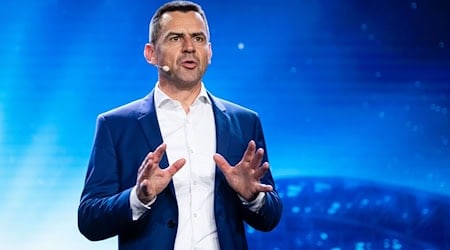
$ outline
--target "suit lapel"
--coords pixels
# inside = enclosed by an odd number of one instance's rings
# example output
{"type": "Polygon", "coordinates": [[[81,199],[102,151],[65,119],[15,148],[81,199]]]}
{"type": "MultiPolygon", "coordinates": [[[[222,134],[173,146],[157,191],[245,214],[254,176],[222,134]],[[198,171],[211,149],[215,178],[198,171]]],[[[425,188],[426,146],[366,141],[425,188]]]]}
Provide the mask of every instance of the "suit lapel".
{"type": "MultiPolygon", "coordinates": [[[[226,158],[229,153],[230,137],[230,119],[222,102],[218,99],[208,93],[212,101],[213,105],[213,110],[215,122],[216,130],[216,152],[220,154],[226,158]]],[[[223,209],[224,202],[220,199],[224,198],[216,193],[220,193],[223,188],[222,184],[226,182],[225,177],[219,168],[216,165],[215,184],[215,197],[214,195],[215,210],[216,214],[222,214],[221,210],[223,209]]]]}
{"type": "Polygon", "coordinates": [[[153,91],[149,94],[142,100],[141,105],[140,113],[138,117],[138,122],[145,137],[149,147],[151,151],[155,150],[163,141],[159,125],[157,118],[156,111],[154,107],[153,91]]]}
{"type": "MultiPolygon", "coordinates": [[[[138,122],[143,133],[146,139],[146,141],[149,147],[149,151],[154,151],[157,147],[163,143],[161,132],[157,118],[156,110],[154,104],[154,91],[151,91],[142,101],[140,112],[138,118],[138,122]]],[[[169,165],[168,159],[166,153],[161,160],[160,165],[161,168],[167,168],[169,165]]],[[[173,181],[169,185],[172,194],[175,196],[173,181]]]]}
{"type": "Polygon", "coordinates": [[[213,104],[213,110],[215,122],[216,130],[216,152],[224,156],[228,155],[230,140],[230,119],[223,104],[220,100],[209,94],[213,104]]]}

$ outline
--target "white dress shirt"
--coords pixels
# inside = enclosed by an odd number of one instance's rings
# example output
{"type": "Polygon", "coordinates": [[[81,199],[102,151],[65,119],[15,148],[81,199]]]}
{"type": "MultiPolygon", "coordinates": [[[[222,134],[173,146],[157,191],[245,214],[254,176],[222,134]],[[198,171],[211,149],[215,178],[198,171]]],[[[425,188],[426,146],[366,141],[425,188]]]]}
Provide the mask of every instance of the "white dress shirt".
{"type": "MultiPolygon", "coordinates": [[[[215,164],[213,157],[216,151],[216,142],[215,125],[212,104],[203,85],[200,93],[191,106],[187,114],[180,103],[168,97],[157,85],[154,94],[155,107],[163,140],[167,145],[166,153],[170,164],[181,158],[186,158],[186,163],[173,177],[173,181],[178,205],[179,219],[174,250],[189,249],[202,249],[209,250],[220,249],[218,239],[214,213],[214,196],[215,164]]],[[[138,199],[134,188],[130,196],[130,203],[134,220],[136,220],[150,208],[157,198],[148,204],[142,204],[138,199]]],[[[247,202],[240,197],[244,204],[252,211],[257,211],[264,203],[265,193],[260,193],[255,201],[247,202]]]]}
{"type": "Polygon", "coordinates": [[[167,145],[166,153],[170,164],[181,158],[186,158],[186,163],[173,177],[173,181],[179,209],[179,220],[174,249],[219,249],[219,246],[213,208],[214,193],[215,164],[213,157],[216,151],[216,140],[214,118],[211,103],[203,86],[200,93],[189,109],[187,114],[181,103],[171,99],[167,96],[157,87],[155,93],[155,106],[163,140],[167,145]]]}

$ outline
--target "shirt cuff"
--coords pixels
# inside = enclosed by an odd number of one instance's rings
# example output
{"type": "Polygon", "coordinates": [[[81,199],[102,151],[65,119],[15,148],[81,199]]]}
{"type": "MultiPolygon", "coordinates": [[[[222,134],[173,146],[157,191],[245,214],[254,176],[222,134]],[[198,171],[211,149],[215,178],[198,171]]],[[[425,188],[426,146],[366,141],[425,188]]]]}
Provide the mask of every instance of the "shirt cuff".
{"type": "Polygon", "coordinates": [[[151,205],[156,201],[157,196],[151,201],[149,203],[145,204],[140,201],[137,196],[136,190],[136,186],[131,190],[130,195],[129,201],[130,203],[130,207],[132,211],[132,217],[133,221],[135,221],[139,219],[145,212],[151,209],[151,205]]]}
{"type": "Polygon", "coordinates": [[[253,212],[258,213],[260,209],[265,203],[265,192],[260,192],[256,198],[252,201],[249,202],[244,199],[243,197],[238,194],[238,196],[240,199],[243,205],[253,212]]]}

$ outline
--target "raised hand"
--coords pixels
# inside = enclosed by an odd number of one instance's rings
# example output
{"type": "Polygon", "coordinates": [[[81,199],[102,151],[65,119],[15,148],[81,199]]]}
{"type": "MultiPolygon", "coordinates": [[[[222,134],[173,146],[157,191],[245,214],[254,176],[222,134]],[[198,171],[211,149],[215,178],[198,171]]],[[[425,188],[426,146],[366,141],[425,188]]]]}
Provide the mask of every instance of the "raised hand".
{"type": "Polygon", "coordinates": [[[241,161],[234,166],[231,166],[223,156],[219,154],[214,154],[214,159],[217,165],[223,173],[229,185],[247,201],[251,201],[255,199],[260,192],[270,192],[274,188],[270,185],[262,184],[260,180],[270,168],[268,162],[261,163],[265,151],[261,148],[256,150],[256,144],[252,139],[249,143],[247,148],[242,157],[241,161]]]}
{"type": "Polygon", "coordinates": [[[140,201],[145,204],[151,201],[160,193],[165,189],[173,176],[185,163],[187,161],[183,158],[179,159],[167,168],[163,169],[160,168],[159,164],[165,152],[167,146],[164,143],[158,146],[154,152],[150,152],[146,157],[139,168],[138,171],[136,186],[136,193],[140,201]]]}

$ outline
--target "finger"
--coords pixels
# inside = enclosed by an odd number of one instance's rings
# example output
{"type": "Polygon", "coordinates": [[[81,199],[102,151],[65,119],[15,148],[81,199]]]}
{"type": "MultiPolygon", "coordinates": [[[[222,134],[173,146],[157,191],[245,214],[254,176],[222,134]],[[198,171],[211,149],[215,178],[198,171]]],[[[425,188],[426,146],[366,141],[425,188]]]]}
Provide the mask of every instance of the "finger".
{"type": "Polygon", "coordinates": [[[155,164],[159,165],[159,163],[161,160],[165,152],[167,145],[168,144],[163,143],[157,147],[153,153],[152,159],[155,164]]]}
{"type": "Polygon", "coordinates": [[[245,151],[241,161],[244,162],[251,162],[254,156],[256,147],[256,144],[252,139],[248,144],[246,151],[245,151]]]}
{"type": "Polygon", "coordinates": [[[141,164],[138,170],[138,173],[142,172],[150,158],[151,158],[152,152],[149,152],[144,159],[141,164]]]}
{"type": "Polygon", "coordinates": [[[164,170],[165,171],[166,171],[172,176],[176,173],[185,165],[186,161],[186,159],[182,158],[174,162],[174,163],[164,170]]]}
{"type": "Polygon", "coordinates": [[[219,169],[223,172],[227,172],[227,170],[231,167],[227,160],[220,154],[216,153],[213,157],[214,160],[219,169]]]}
{"type": "Polygon", "coordinates": [[[256,187],[256,190],[259,192],[271,192],[273,191],[273,187],[271,185],[260,183],[258,183],[256,187]]]}
{"type": "Polygon", "coordinates": [[[258,169],[261,165],[264,154],[264,149],[260,148],[256,151],[255,155],[252,160],[251,165],[254,169],[258,169]]]}
{"type": "Polygon", "coordinates": [[[151,151],[144,160],[138,170],[138,181],[141,182],[150,175],[150,174],[152,170],[152,164],[151,158],[153,153],[151,151]]]}
{"type": "Polygon", "coordinates": [[[260,180],[264,177],[269,170],[269,165],[266,161],[260,168],[256,170],[254,174],[254,178],[259,181],[260,180]]]}
{"type": "Polygon", "coordinates": [[[141,172],[138,171],[138,180],[141,181],[142,181],[150,176],[155,172],[158,167],[159,169],[159,159],[155,159],[157,157],[153,156],[156,154],[153,152],[149,152],[145,159],[144,160],[140,168],[141,168],[141,172]]]}

